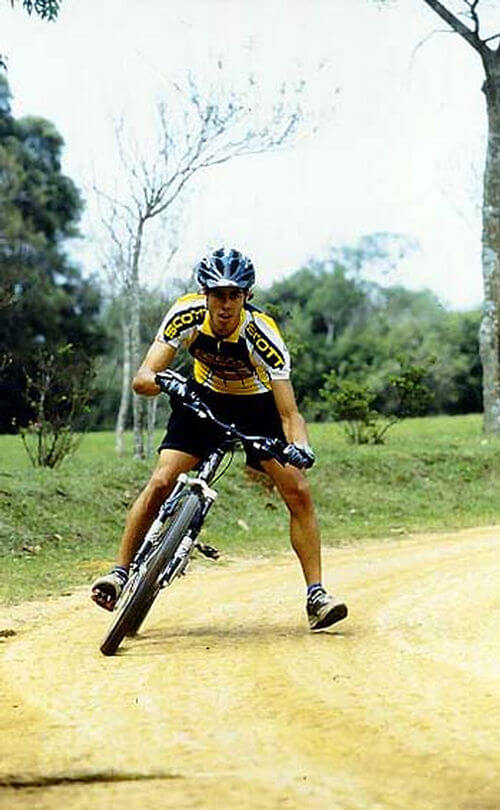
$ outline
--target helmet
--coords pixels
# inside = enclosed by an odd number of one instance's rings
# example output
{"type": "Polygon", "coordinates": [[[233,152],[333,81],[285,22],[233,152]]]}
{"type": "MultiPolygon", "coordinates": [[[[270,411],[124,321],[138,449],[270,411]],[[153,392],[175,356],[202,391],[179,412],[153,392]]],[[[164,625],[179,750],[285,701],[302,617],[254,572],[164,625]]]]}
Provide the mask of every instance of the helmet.
{"type": "Polygon", "coordinates": [[[234,286],[246,291],[250,290],[255,282],[255,271],[251,260],[245,255],[234,249],[219,248],[210,255],[202,259],[195,267],[196,280],[202,288],[212,289],[218,287],[234,286]]]}

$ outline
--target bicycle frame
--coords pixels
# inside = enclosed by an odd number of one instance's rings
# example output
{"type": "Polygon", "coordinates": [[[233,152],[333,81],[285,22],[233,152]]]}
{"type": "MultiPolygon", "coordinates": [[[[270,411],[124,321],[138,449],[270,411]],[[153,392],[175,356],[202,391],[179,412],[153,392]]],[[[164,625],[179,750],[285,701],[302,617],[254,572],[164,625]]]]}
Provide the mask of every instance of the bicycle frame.
{"type": "MultiPolygon", "coordinates": [[[[186,473],[181,473],[178,477],[172,491],[160,508],[157,516],[145,537],[131,564],[130,573],[135,573],[140,567],[152,549],[160,542],[164,532],[164,525],[167,518],[173,515],[181,500],[191,492],[195,493],[199,500],[200,508],[196,519],[190,527],[189,534],[184,537],[166,568],[160,580],[161,587],[165,587],[171,583],[175,577],[183,572],[196,545],[196,538],[210,509],[218,495],[217,491],[210,487],[210,483],[214,478],[227,452],[232,450],[234,442],[225,442],[210,453],[202,462],[197,475],[191,476],[186,473]]],[[[216,557],[214,555],[203,550],[207,548],[215,552],[211,547],[200,546],[199,549],[208,556],[216,557]]]]}
{"type": "MultiPolygon", "coordinates": [[[[175,577],[183,573],[196,546],[203,552],[203,547],[196,543],[196,539],[206,517],[218,494],[209,484],[213,479],[224,457],[226,450],[222,448],[216,448],[203,463],[202,467],[197,476],[189,476],[184,473],[178,478],[181,488],[177,496],[179,500],[190,492],[196,494],[199,500],[200,508],[176,550],[173,557],[168,563],[163,574],[160,579],[160,587],[165,587],[171,583],[175,577]]],[[[169,499],[164,503],[168,510],[169,499]]]]}

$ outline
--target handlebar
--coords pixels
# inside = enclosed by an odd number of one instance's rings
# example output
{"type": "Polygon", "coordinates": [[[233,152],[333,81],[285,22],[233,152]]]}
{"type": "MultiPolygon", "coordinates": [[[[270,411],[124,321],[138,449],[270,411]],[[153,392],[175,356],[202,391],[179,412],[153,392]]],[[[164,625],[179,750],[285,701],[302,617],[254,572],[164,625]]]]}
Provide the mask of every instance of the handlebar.
{"type": "Polygon", "coordinates": [[[213,413],[210,408],[194,391],[190,390],[187,384],[187,379],[177,372],[169,369],[155,374],[155,381],[162,391],[172,397],[176,397],[181,401],[183,406],[189,408],[201,419],[208,419],[224,431],[228,439],[239,440],[245,444],[249,444],[257,450],[262,451],[283,465],[290,463],[286,453],[287,443],[278,438],[273,438],[255,435],[248,435],[238,430],[234,424],[227,424],[218,419],[213,413]]]}

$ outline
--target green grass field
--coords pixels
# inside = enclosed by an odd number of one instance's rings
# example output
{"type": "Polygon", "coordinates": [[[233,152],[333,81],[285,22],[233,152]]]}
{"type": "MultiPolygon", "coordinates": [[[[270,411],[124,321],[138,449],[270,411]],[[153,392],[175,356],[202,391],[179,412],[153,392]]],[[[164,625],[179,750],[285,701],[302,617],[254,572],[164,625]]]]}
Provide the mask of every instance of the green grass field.
{"type": "MultiPolygon", "coordinates": [[[[310,426],[311,439],[317,454],[317,465],[308,473],[316,499],[324,545],[344,545],[374,538],[393,538],[420,531],[435,531],[500,523],[500,439],[483,436],[479,415],[408,420],[391,431],[384,446],[349,446],[339,426],[328,423],[310,426]]],[[[1,568],[0,601],[11,602],[43,595],[63,593],[78,584],[89,582],[112,562],[127,509],[145,482],[155,459],[143,463],[115,456],[111,433],[97,433],[86,436],[76,454],[58,470],[33,469],[18,437],[0,435],[0,562],[1,568]]],[[[239,453],[230,469],[217,486],[220,494],[203,531],[206,541],[221,548],[228,556],[272,553],[288,549],[288,519],[286,509],[260,476],[251,478],[246,472],[239,453]]]]}

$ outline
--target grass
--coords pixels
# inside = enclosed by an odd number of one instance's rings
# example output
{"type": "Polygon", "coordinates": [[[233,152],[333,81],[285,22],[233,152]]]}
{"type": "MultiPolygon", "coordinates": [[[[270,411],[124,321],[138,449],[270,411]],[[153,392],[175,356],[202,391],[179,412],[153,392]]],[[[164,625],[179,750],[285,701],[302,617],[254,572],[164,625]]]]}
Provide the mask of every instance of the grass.
{"type": "MultiPolygon", "coordinates": [[[[388,538],[421,531],[435,531],[498,523],[500,518],[500,439],[482,436],[479,415],[408,420],[389,433],[386,446],[350,447],[337,424],[311,425],[310,432],[319,463],[309,472],[325,545],[344,545],[370,538],[388,538]]],[[[90,581],[113,560],[127,509],[147,479],[153,461],[139,462],[114,456],[112,435],[106,432],[87,435],[76,453],[59,470],[33,469],[17,436],[0,436],[0,562],[1,568],[0,601],[7,602],[64,592],[75,586],[90,581]]],[[[203,531],[207,540],[231,555],[272,553],[288,548],[288,519],[286,509],[260,476],[249,477],[238,453],[231,469],[217,485],[220,495],[203,531]]]]}

